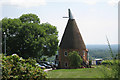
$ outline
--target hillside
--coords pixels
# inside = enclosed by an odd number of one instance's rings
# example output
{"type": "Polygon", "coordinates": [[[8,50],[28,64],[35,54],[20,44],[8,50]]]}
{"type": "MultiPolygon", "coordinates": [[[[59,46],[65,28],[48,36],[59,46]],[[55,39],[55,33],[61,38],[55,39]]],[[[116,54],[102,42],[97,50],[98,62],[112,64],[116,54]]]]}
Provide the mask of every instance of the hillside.
{"type": "MultiPolygon", "coordinates": [[[[86,46],[89,51],[90,60],[91,59],[98,58],[107,59],[111,59],[110,53],[108,45],[86,45],[86,46]]],[[[114,56],[117,54],[118,54],[118,45],[111,45],[111,46],[114,56]]]]}

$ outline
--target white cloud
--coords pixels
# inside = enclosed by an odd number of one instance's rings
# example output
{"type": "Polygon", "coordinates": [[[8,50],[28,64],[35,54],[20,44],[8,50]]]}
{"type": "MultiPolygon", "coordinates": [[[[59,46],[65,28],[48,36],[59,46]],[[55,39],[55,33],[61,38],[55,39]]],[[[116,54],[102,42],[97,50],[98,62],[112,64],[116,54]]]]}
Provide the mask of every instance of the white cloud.
{"type": "Polygon", "coordinates": [[[0,0],[0,5],[12,5],[20,7],[27,7],[28,8],[29,7],[33,7],[42,5],[46,5],[46,1],[44,0],[0,0]]]}

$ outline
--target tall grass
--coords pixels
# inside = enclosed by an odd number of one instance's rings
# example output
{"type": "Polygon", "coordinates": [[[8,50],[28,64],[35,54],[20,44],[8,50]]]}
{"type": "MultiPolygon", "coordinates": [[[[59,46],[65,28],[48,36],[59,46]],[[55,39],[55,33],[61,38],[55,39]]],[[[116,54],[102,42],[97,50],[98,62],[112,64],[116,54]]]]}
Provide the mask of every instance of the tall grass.
{"type": "MultiPolygon", "coordinates": [[[[111,46],[109,41],[107,37],[106,37],[109,49],[111,57],[113,61],[113,64],[102,65],[102,67],[99,67],[100,71],[102,71],[102,72],[104,76],[104,78],[107,78],[105,80],[108,78],[108,80],[115,78],[116,80],[120,80],[119,76],[120,77],[119,69],[120,71],[119,62],[120,61],[115,60],[111,46]]],[[[110,60],[109,59],[109,61],[110,61],[110,60]]]]}

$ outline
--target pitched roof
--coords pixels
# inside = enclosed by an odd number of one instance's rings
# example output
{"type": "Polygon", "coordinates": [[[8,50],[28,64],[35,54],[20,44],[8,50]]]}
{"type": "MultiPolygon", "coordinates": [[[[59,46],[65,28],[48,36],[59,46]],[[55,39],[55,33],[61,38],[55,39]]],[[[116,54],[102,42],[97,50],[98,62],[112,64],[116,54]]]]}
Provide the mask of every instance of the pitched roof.
{"type": "Polygon", "coordinates": [[[60,45],[59,45],[61,49],[83,49],[81,50],[86,49],[86,47],[83,40],[78,28],[76,23],[75,19],[71,18],[73,19],[69,18],[68,22],[63,35],[62,38],[60,45]]]}

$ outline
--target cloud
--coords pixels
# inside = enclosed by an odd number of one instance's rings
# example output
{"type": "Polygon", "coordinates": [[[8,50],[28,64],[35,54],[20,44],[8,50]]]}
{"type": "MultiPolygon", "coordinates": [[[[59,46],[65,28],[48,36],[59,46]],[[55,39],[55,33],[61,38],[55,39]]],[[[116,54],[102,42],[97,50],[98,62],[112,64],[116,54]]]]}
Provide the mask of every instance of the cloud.
{"type": "Polygon", "coordinates": [[[46,1],[44,0],[0,0],[0,5],[11,5],[20,7],[24,7],[28,8],[29,7],[33,7],[42,5],[46,5],[46,1]]]}

